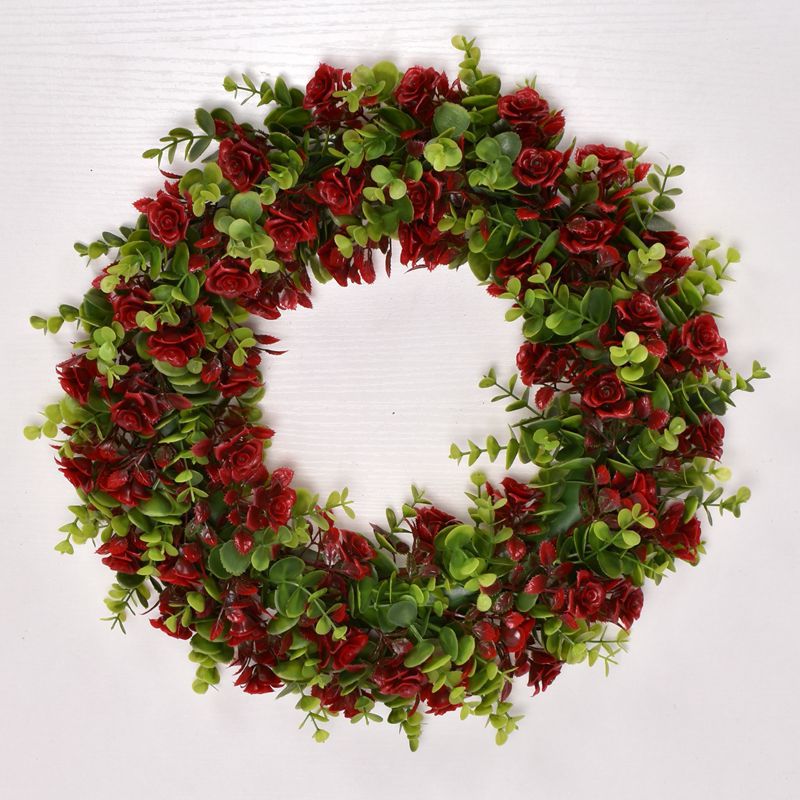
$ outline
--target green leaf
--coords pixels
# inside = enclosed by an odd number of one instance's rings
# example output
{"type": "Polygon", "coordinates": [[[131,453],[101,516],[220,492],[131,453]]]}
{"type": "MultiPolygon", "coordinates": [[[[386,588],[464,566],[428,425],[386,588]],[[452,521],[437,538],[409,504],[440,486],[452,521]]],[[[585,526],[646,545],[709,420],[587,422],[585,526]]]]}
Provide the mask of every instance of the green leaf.
{"type": "Polygon", "coordinates": [[[412,600],[407,598],[398,601],[391,605],[387,612],[387,620],[396,627],[406,628],[416,620],[418,611],[417,603],[412,600]]]}
{"type": "MultiPolygon", "coordinates": [[[[230,210],[234,217],[246,220],[250,223],[255,224],[259,219],[262,213],[262,206],[260,196],[256,193],[251,191],[237,194],[232,199],[230,205],[230,210]]],[[[245,238],[237,236],[234,238],[245,238]]]]}
{"type": "Polygon", "coordinates": [[[223,544],[219,551],[221,564],[230,574],[236,576],[241,575],[246,571],[250,564],[250,554],[242,555],[231,540],[223,544]]]}
{"type": "Polygon", "coordinates": [[[195,119],[198,125],[208,136],[213,137],[216,133],[216,129],[213,117],[211,115],[205,108],[197,108],[195,112],[195,119]]]}
{"type": "Polygon", "coordinates": [[[271,549],[269,546],[261,544],[255,547],[251,554],[251,563],[254,568],[259,571],[264,571],[269,566],[271,549]]]}
{"type": "Polygon", "coordinates": [[[303,573],[305,566],[305,562],[297,556],[288,556],[274,563],[269,572],[269,579],[276,583],[282,583],[295,580],[303,573]]]}
{"type": "Polygon", "coordinates": [[[453,138],[458,138],[468,129],[470,122],[469,112],[460,105],[450,102],[443,102],[436,110],[434,117],[434,127],[439,134],[450,131],[449,135],[453,138]]]}
{"type": "Polygon", "coordinates": [[[404,666],[409,667],[414,667],[418,666],[427,660],[435,652],[435,647],[433,643],[429,641],[422,641],[415,646],[407,655],[404,660],[404,666]]]}

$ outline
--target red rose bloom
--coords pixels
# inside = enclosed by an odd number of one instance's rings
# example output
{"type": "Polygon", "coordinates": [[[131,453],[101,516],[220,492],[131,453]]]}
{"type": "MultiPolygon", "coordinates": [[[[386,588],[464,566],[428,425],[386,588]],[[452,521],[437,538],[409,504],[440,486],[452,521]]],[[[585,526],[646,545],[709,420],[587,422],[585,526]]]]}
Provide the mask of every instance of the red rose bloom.
{"type": "Polygon", "coordinates": [[[122,399],[110,407],[111,420],[118,426],[129,431],[139,433],[144,436],[152,436],[155,432],[153,425],[161,419],[162,414],[156,397],[146,392],[126,392],[122,399]]]}
{"type": "MultiPolygon", "coordinates": [[[[159,191],[155,199],[146,202],[145,210],[151,235],[168,247],[172,247],[185,238],[189,223],[189,215],[182,199],[170,193],[159,191]]],[[[143,206],[135,204],[140,211],[143,206]]]]}
{"type": "Polygon", "coordinates": [[[347,109],[342,98],[332,96],[334,92],[347,89],[351,75],[342,70],[323,63],[319,65],[318,69],[307,85],[303,102],[303,107],[312,111],[318,122],[333,122],[342,118],[346,114],[347,109]]]}
{"type": "Polygon", "coordinates": [[[598,158],[598,165],[595,171],[599,182],[606,185],[613,183],[625,183],[628,179],[628,169],[625,162],[632,157],[630,152],[601,144],[582,146],[575,151],[575,162],[581,166],[588,156],[593,155],[598,158]]]}
{"type": "Polygon", "coordinates": [[[408,668],[403,665],[404,656],[400,655],[392,659],[384,661],[378,664],[373,672],[372,679],[377,687],[379,692],[385,695],[392,695],[407,698],[414,698],[428,681],[424,674],[418,668],[408,668]]]}
{"type": "Polygon", "coordinates": [[[424,124],[429,125],[432,121],[437,102],[437,97],[446,97],[449,89],[449,84],[446,74],[438,71],[431,67],[425,68],[417,66],[407,69],[394,92],[395,98],[400,106],[424,124]]]}
{"type": "MultiPolygon", "coordinates": [[[[258,387],[263,385],[261,375],[258,369],[246,366],[240,367],[234,367],[228,369],[223,377],[218,380],[217,384],[217,388],[224,397],[237,397],[243,394],[253,387],[258,387]]],[[[208,380],[203,382],[214,382],[208,380]]]]}
{"type": "Polygon", "coordinates": [[[562,352],[563,348],[559,348],[540,343],[525,342],[519,349],[516,360],[517,368],[523,383],[529,386],[537,384],[557,382],[562,378],[566,363],[566,355],[562,352]]]}
{"type": "Polygon", "coordinates": [[[217,445],[213,449],[214,457],[217,463],[216,475],[220,483],[227,485],[231,483],[255,483],[266,473],[263,463],[263,443],[260,438],[249,436],[246,432],[242,432],[217,445]]]}
{"type": "Polygon", "coordinates": [[[690,562],[697,562],[697,551],[701,538],[701,526],[698,517],[693,517],[686,522],[683,522],[685,507],[684,502],[676,502],[669,507],[661,517],[658,525],[654,532],[656,538],[663,547],[677,557],[690,562]]]}
{"type": "Polygon", "coordinates": [[[643,333],[654,330],[659,330],[663,324],[658,307],[648,294],[641,292],[634,292],[630,299],[618,301],[615,305],[619,320],[618,327],[622,332],[632,331],[643,333]]]}
{"type": "Polygon", "coordinates": [[[262,151],[251,143],[243,139],[237,140],[228,138],[222,140],[219,146],[218,159],[218,164],[224,178],[228,180],[238,192],[248,191],[269,170],[269,165],[262,151]]]}
{"type": "Polygon", "coordinates": [[[643,606],[644,597],[641,589],[626,581],[622,594],[617,600],[616,615],[620,624],[627,630],[632,626],[633,622],[640,617],[643,606]]]}
{"type": "Polygon", "coordinates": [[[577,618],[593,618],[600,609],[606,599],[606,589],[603,583],[587,570],[579,570],[576,574],[575,586],[570,589],[568,603],[568,613],[577,618]]]}
{"type": "Polygon", "coordinates": [[[55,459],[60,471],[69,481],[74,486],[86,492],[92,491],[94,487],[94,482],[92,474],[93,461],[80,455],[73,458],[64,457],[60,459],[55,459]]]}
{"type": "Polygon", "coordinates": [[[700,424],[689,426],[679,438],[678,448],[680,453],[685,456],[691,458],[699,456],[718,460],[722,457],[725,428],[719,418],[707,413],[700,416],[700,424]]]}
{"type": "Polygon", "coordinates": [[[561,228],[559,240],[562,246],[569,252],[573,254],[579,254],[598,250],[604,246],[616,231],[617,225],[614,221],[607,219],[591,219],[580,215],[571,217],[561,228]]]}
{"type": "Polygon", "coordinates": [[[679,337],[680,344],[688,351],[697,363],[714,368],[727,353],[727,345],[725,340],[720,336],[715,319],[711,314],[705,313],[690,319],[680,328],[679,337]]]}
{"type": "Polygon", "coordinates": [[[411,181],[407,183],[407,195],[412,204],[415,220],[423,220],[430,225],[436,225],[446,212],[448,204],[443,199],[443,183],[432,172],[424,172],[419,181],[411,181]]]}
{"type": "Polygon", "coordinates": [[[585,406],[593,410],[599,418],[622,418],[630,416],[633,410],[633,401],[626,398],[626,390],[614,371],[594,375],[587,383],[582,392],[582,401],[585,406]]]}
{"type": "Polygon", "coordinates": [[[534,696],[540,692],[546,690],[560,673],[562,665],[554,656],[543,650],[533,649],[530,655],[530,665],[528,673],[528,686],[534,687],[534,696]]]}
{"type": "Polygon", "coordinates": [[[258,291],[261,285],[260,275],[250,271],[248,262],[244,260],[225,256],[214,263],[206,272],[205,289],[209,292],[225,297],[233,299],[245,296],[254,296],[258,291]]]}
{"type": "Polygon", "coordinates": [[[86,404],[91,386],[98,374],[95,361],[88,360],[85,355],[79,354],[59,363],[56,367],[56,371],[60,385],[66,394],[82,404],[86,404]]]}
{"type": "Polygon", "coordinates": [[[274,205],[269,207],[269,217],[264,226],[266,231],[274,241],[276,249],[282,254],[292,254],[299,243],[315,240],[317,234],[317,221],[316,212],[311,209],[305,209],[290,201],[279,207],[274,205]]]}
{"type": "Polygon", "coordinates": [[[514,175],[521,184],[528,187],[538,186],[545,187],[551,187],[556,183],[563,172],[564,166],[564,154],[557,150],[548,150],[536,147],[528,147],[521,150],[514,163],[512,171],[514,175]]]}
{"type": "Polygon", "coordinates": [[[175,327],[165,327],[149,336],[147,343],[148,351],[152,358],[168,363],[175,367],[184,367],[190,359],[197,355],[205,344],[205,338],[200,328],[190,324],[181,328],[175,327]]]}
{"type": "Polygon", "coordinates": [[[361,199],[361,193],[364,183],[363,175],[349,173],[345,176],[338,167],[332,167],[325,171],[315,185],[313,193],[316,198],[327,206],[335,216],[351,215],[361,199]]]}
{"type": "Polygon", "coordinates": [[[526,144],[535,145],[541,145],[552,137],[562,133],[564,126],[564,120],[561,112],[551,112],[548,104],[533,87],[525,87],[512,94],[499,97],[497,107],[499,116],[511,124],[526,144]]]}
{"type": "Polygon", "coordinates": [[[139,286],[123,294],[114,294],[111,299],[113,310],[113,318],[121,324],[126,331],[135,330],[139,327],[136,321],[136,315],[141,311],[147,309],[147,301],[152,299],[149,291],[139,286]]]}

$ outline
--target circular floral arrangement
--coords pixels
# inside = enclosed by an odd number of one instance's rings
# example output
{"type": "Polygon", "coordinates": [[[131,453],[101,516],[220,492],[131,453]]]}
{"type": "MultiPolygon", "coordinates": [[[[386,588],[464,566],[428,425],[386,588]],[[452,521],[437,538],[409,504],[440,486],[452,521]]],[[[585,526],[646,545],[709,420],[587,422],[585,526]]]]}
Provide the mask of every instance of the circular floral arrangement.
{"type": "Polygon", "coordinates": [[[565,120],[530,84],[503,94],[498,76],[481,72],[475,42],[454,37],[463,58],[455,83],[432,67],[400,71],[388,62],[346,71],[322,63],[303,93],[282,81],[225,80],[226,90],[270,107],[261,127],[239,122],[225,109],[195,112],[199,132],[175,127],[145,158],[199,160],[213,144],[218,150],[182,175],[167,173],[163,190],[136,202],[138,222],[76,249],[91,259],[109,257],[79,307],[61,305],[57,316],[31,318],[34,327],[55,333],[65,321],[79,323],[74,355],[57,366],[64,399],[45,408],[43,425],[25,428],[28,438],[54,437],[58,464],[79,495],[57,551],[100,537],[97,552],[117,576],[106,601],[113,625],[123,629],[128,611],[153,604],[152,626],[189,643],[199,694],[220,681],[218,664],[230,664],[246,693],[291,692],[320,742],[330,715],[398,724],[416,749],[424,712],[484,716],[501,744],[518,725],[508,700],[514,676],[523,676],[536,693],[548,687],[566,663],[613,663],[643,605],[642,585],[703,553],[699,513],[740,511],[747,489],[723,497],[722,422],[732,395],[768,375],[756,361],[749,378],[731,372],[724,361],[728,349],[707,306],[739,255],[708,238],[692,248],[664,217],[680,191],[669,183],[683,168],[646,164],[636,144],[559,147],[565,120]],[[264,465],[273,430],[260,423],[263,379],[258,366],[277,340],[250,327],[251,314],[269,320],[297,306],[311,307],[312,282],[372,283],[379,252],[388,271],[394,241],[407,268],[468,265],[491,294],[510,302],[505,318],[519,321],[524,338],[511,379],[499,381],[493,369],[481,381],[515,415],[507,438],[451,447],[451,458],[529,464],[534,475],[527,484],[506,477],[497,487],[475,472],[468,516],[461,520],[432,505],[419,489],[367,537],[341,526],[341,515],[354,516],[346,488],[325,500],[293,484],[292,470],[264,465]]]}

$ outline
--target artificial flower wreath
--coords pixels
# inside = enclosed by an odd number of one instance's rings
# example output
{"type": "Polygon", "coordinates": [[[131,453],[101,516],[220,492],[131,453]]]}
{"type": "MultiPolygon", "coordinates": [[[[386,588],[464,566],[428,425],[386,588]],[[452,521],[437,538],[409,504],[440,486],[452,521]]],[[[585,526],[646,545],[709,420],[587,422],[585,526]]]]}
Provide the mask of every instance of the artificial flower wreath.
{"type": "Polygon", "coordinates": [[[398,724],[416,749],[424,713],[484,716],[501,744],[518,725],[508,700],[514,676],[523,676],[535,694],[549,686],[567,662],[613,663],[643,605],[642,586],[703,553],[699,515],[717,509],[738,515],[748,489],[723,497],[722,422],[732,395],[768,375],[756,361],[747,379],[727,369],[727,347],[707,306],[739,255],[708,238],[692,248],[663,215],[680,191],[669,183],[683,168],[644,163],[639,145],[560,147],[565,121],[530,84],[504,94],[498,76],[481,72],[476,44],[459,36],[452,43],[464,54],[456,82],[432,67],[400,71],[388,61],[348,72],[322,63],[304,91],[276,82],[225,79],[225,89],[270,108],[260,128],[239,122],[225,109],[195,112],[199,132],[176,127],[145,158],[198,161],[213,144],[217,150],[183,175],[167,173],[163,190],[136,202],[138,223],[76,248],[82,256],[108,259],[78,308],[63,304],[55,316],[31,318],[34,327],[55,333],[65,321],[79,323],[74,355],[57,366],[64,399],[45,408],[43,425],[26,428],[26,436],[56,438],[58,465],[80,496],[57,550],[99,538],[98,554],[117,575],[106,604],[120,629],[131,607],[154,605],[153,627],[189,643],[199,694],[220,681],[219,664],[229,664],[245,693],[290,692],[321,742],[329,715],[398,724]],[[506,477],[497,487],[475,472],[468,518],[456,519],[413,488],[409,502],[364,536],[341,525],[338,515],[354,516],[346,489],[324,500],[294,484],[291,469],[264,465],[273,430],[260,422],[264,380],[258,366],[277,340],[250,327],[251,314],[269,320],[299,306],[311,307],[312,282],[372,283],[380,253],[388,273],[395,241],[407,268],[468,265],[480,283],[510,305],[505,315],[525,336],[510,381],[499,381],[493,369],[480,381],[518,414],[507,438],[452,447],[451,458],[529,464],[536,469],[528,484],[506,477]]]}

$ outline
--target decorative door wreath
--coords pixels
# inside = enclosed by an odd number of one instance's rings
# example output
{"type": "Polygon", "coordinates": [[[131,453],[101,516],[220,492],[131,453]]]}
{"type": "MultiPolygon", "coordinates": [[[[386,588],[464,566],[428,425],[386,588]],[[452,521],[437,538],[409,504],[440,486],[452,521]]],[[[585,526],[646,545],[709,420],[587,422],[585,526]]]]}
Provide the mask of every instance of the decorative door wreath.
{"type": "Polygon", "coordinates": [[[565,120],[530,84],[504,95],[498,76],[481,72],[476,44],[459,36],[452,43],[464,54],[455,83],[432,67],[400,71],[388,61],[346,72],[322,63],[303,92],[277,81],[224,80],[226,90],[270,107],[262,128],[240,123],[226,109],[196,110],[198,132],[177,127],[143,156],[171,163],[179,151],[191,163],[216,144],[218,151],[182,175],[167,173],[163,190],[136,202],[138,223],[75,249],[90,259],[109,257],[79,307],[61,305],[57,316],[32,318],[33,327],[55,333],[65,321],[79,323],[74,355],[56,367],[65,397],[44,409],[44,424],[25,428],[26,436],[55,438],[57,462],[80,496],[57,550],[99,538],[102,561],[118,574],[106,601],[115,627],[135,605],[156,608],[151,625],[190,644],[199,694],[220,681],[218,663],[234,667],[236,684],[248,693],[292,692],[320,742],[330,715],[398,724],[416,749],[424,713],[484,716],[501,744],[518,725],[508,700],[514,676],[524,676],[536,694],[552,683],[565,663],[613,663],[643,605],[642,585],[703,553],[699,515],[714,508],[738,515],[749,490],[723,495],[721,414],[766,371],[756,362],[748,378],[728,370],[727,347],[707,306],[740,255],[708,238],[692,248],[662,214],[673,208],[681,166],[656,167],[641,160],[644,147],[560,146],[565,120]],[[526,485],[507,477],[497,487],[475,472],[468,519],[460,520],[432,505],[419,489],[367,537],[340,526],[339,513],[354,517],[346,489],[321,498],[292,484],[292,470],[263,463],[274,431],[260,423],[264,382],[258,366],[277,340],[248,326],[251,314],[270,320],[297,306],[311,307],[312,282],[372,283],[379,252],[389,272],[393,241],[408,268],[468,265],[491,294],[511,303],[505,318],[520,322],[524,339],[510,381],[499,381],[493,369],[480,382],[518,413],[507,438],[452,447],[451,458],[531,464],[536,473],[526,485]]]}

